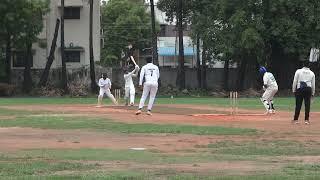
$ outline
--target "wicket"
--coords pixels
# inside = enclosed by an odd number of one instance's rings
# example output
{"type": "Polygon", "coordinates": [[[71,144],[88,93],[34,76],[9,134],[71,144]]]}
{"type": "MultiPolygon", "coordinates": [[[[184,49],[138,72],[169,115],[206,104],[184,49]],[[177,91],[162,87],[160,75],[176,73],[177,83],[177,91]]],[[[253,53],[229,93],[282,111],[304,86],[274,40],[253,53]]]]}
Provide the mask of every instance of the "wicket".
{"type": "Polygon", "coordinates": [[[236,91],[231,91],[229,96],[230,100],[230,108],[231,106],[230,113],[232,115],[234,115],[238,113],[238,92],[236,91]]]}
{"type": "Polygon", "coordinates": [[[115,99],[119,102],[119,101],[121,98],[121,89],[115,89],[114,92],[115,99]]]}

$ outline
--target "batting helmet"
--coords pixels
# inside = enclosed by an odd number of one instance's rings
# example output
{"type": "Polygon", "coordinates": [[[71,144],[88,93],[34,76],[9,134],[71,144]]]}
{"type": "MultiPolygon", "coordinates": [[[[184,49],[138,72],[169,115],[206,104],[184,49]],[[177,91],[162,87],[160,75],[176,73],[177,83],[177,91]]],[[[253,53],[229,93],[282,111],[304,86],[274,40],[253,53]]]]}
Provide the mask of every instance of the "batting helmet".
{"type": "Polygon", "coordinates": [[[259,73],[262,74],[263,74],[267,72],[267,69],[263,66],[262,65],[259,69],[259,73]]]}

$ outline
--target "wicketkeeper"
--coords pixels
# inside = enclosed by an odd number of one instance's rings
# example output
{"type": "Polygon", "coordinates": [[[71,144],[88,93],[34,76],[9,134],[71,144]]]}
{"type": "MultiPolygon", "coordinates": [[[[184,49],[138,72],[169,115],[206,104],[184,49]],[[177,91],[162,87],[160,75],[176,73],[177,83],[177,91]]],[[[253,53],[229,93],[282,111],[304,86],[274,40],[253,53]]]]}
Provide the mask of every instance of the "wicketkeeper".
{"type": "Polygon", "coordinates": [[[111,90],[111,85],[112,85],[110,80],[111,79],[107,78],[107,74],[105,73],[103,73],[101,78],[99,80],[98,85],[100,88],[99,94],[98,97],[98,103],[97,107],[101,107],[102,105],[102,101],[104,94],[106,94],[116,106],[118,103],[114,97],[111,93],[110,88],[111,90]]]}

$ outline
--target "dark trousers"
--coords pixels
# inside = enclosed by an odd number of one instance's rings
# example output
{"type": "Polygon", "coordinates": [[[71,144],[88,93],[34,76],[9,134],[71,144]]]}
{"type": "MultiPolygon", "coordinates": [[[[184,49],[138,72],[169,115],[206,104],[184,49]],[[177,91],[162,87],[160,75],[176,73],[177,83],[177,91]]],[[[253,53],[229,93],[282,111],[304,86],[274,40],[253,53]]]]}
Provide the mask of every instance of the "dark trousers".
{"type": "Polygon", "coordinates": [[[294,120],[298,120],[302,104],[303,100],[304,101],[305,107],[305,120],[309,120],[310,106],[312,93],[312,89],[309,87],[305,87],[307,88],[302,88],[297,90],[295,94],[296,100],[296,104],[295,111],[294,120]]]}

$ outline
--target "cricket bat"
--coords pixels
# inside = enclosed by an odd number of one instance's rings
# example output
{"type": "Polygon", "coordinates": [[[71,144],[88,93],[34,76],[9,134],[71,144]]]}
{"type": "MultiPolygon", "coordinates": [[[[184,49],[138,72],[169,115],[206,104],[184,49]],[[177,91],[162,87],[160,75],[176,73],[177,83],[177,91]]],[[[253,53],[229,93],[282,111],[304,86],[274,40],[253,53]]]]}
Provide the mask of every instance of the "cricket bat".
{"type": "Polygon", "coordinates": [[[134,66],[138,66],[133,57],[134,56],[130,56],[131,61],[136,65],[134,66]]]}

